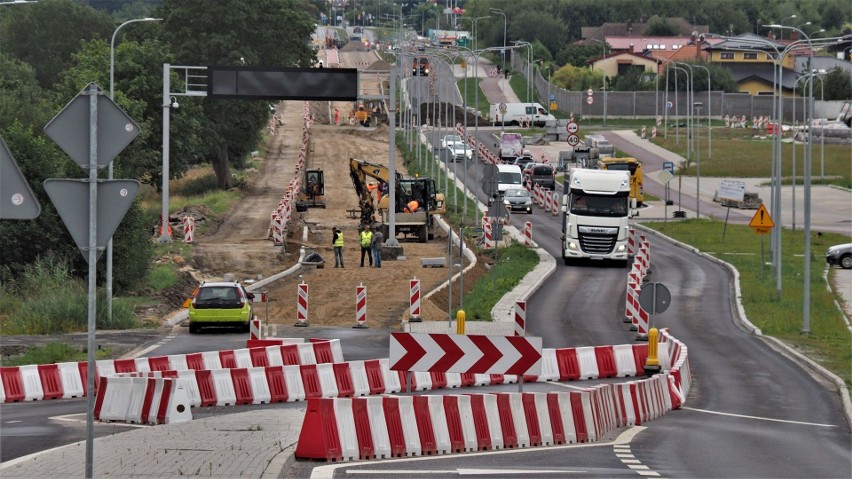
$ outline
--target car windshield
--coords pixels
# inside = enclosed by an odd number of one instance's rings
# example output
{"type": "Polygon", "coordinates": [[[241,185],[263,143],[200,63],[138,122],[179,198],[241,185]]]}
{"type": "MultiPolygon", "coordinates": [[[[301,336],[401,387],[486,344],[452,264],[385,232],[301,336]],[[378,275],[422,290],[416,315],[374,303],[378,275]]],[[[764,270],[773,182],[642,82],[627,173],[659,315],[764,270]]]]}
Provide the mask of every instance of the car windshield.
{"type": "Polygon", "coordinates": [[[510,189],[505,192],[505,196],[508,197],[528,197],[530,196],[529,192],[525,189],[510,189]]]}
{"type": "Polygon", "coordinates": [[[236,288],[231,286],[216,286],[214,287],[203,287],[199,289],[198,295],[196,301],[199,302],[236,302],[240,301],[240,294],[236,288]]]}
{"type": "Polygon", "coordinates": [[[498,183],[507,184],[516,184],[521,185],[522,181],[521,175],[516,172],[498,172],[498,183]]]}
{"type": "Polygon", "coordinates": [[[458,142],[462,141],[461,140],[459,136],[445,136],[445,137],[444,141],[447,143],[458,142]]]}

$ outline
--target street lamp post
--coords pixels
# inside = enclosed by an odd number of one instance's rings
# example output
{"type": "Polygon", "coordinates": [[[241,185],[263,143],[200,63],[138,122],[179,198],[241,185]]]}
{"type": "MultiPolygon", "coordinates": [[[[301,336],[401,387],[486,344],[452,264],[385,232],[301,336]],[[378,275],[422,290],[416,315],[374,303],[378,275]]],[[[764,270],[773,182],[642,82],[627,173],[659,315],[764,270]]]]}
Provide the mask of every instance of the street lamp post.
{"type": "MultiPolygon", "coordinates": [[[[700,161],[701,157],[700,152],[700,140],[696,139],[696,143],[697,147],[695,151],[696,151],[697,155],[696,164],[696,218],[700,218],[700,161]]],[[[700,113],[703,106],[701,102],[694,102],[693,105],[694,109],[697,111],[696,116],[698,121],[700,121],[700,113]]],[[[697,131],[700,133],[700,127],[697,131]]]]}
{"type": "Polygon", "coordinates": [[[506,41],[507,23],[507,19],[505,13],[499,9],[493,8],[490,10],[492,13],[496,13],[502,15],[504,19],[504,28],[503,43],[503,47],[501,51],[502,53],[502,70],[505,78],[506,72],[505,66],[506,52],[506,41]]]}
{"type": "MultiPolygon", "coordinates": [[[[105,289],[105,295],[107,307],[107,319],[112,320],[112,294],[113,286],[112,282],[113,272],[113,242],[111,237],[107,243],[106,254],[105,289]]],[[[161,18],[155,18],[145,17],[147,18],[131,19],[121,24],[117,27],[112,36],[110,46],[110,60],[109,83],[110,99],[114,101],[114,64],[115,40],[118,33],[123,27],[132,23],[142,22],[161,21],[161,18]]],[[[110,161],[108,168],[108,179],[113,179],[114,175],[114,162],[110,161]]]]}
{"type": "MultiPolygon", "coordinates": [[[[603,125],[606,125],[607,95],[607,91],[606,89],[607,79],[606,73],[601,66],[601,71],[603,75],[603,90],[604,102],[603,125]]],[[[603,54],[602,58],[606,57],[607,45],[605,41],[594,39],[590,39],[594,42],[601,43],[603,47],[603,54]]]]}

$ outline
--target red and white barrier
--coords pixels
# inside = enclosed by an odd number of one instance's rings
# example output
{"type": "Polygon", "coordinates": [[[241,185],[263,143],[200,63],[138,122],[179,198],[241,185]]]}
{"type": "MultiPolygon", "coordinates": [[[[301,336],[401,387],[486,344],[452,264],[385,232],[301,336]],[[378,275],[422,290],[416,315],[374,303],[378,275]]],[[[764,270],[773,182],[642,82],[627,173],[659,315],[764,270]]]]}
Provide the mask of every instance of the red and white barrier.
{"type": "Polygon", "coordinates": [[[261,321],[255,317],[251,320],[250,327],[250,339],[255,340],[262,339],[261,334],[261,321]]]}
{"type": "Polygon", "coordinates": [[[308,318],[309,290],[308,285],[303,282],[297,286],[297,320],[295,326],[303,327],[308,325],[308,318]]]}
{"type": "Polygon", "coordinates": [[[192,420],[188,390],[188,383],[185,379],[173,378],[123,377],[105,377],[100,379],[100,385],[94,412],[95,419],[103,421],[117,421],[140,424],[161,424],[187,422],[192,420]]]}
{"type": "Polygon", "coordinates": [[[526,301],[516,301],[514,307],[514,316],[515,320],[514,329],[514,336],[525,336],[526,310],[526,301]]]}
{"type": "Polygon", "coordinates": [[[421,304],[420,281],[416,278],[409,281],[410,287],[409,301],[410,321],[418,321],[422,319],[420,317],[421,313],[421,304]]]}
{"type": "Polygon", "coordinates": [[[355,309],[356,323],[354,328],[367,328],[366,324],[367,316],[367,288],[362,284],[356,287],[356,294],[355,309]]]}
{"type": "Polygon", "coordinates": [[[487,217],[483,215],[482,220],[482,225],[484,241],[484,248],[488,249],[496,247],[492,238],[492,231],[491,220],[487,217]]]}
{"type": "Polygon", "coordinates": [[[553,199],[551,214],[555,216],[559,214],[560,210],[560,206],[561,198],[559,194],[560,193],[554,192],[552,193],[553,199]]]}
{"type": "Polygon", "coordinates": [[[530,221],[526,221],[524,225],[525,225],[524,233],[525,241],[525,246],[532,246],[533,243],[532,238],[532,224],[530,221]]]}
{"type": "Polygon", "coordinates": [[[190,243],[194,242],[194,219],[188,215],[183,216],[184,240],[185,243],[190,243]]]}

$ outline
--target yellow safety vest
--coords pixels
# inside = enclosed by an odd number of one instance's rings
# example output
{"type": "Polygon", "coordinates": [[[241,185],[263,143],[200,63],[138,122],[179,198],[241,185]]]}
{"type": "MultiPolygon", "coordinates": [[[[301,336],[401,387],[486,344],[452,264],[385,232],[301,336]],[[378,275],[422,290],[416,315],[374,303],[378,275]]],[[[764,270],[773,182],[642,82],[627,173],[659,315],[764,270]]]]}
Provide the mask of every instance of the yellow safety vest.
{"type": "Polygon", "coordinates": [[[360,237],[360,245],[363,247],[370,247],[370,246],[372,242],[372,231],[371,233],[368,229],[367,231],[362,231],[360,237]]]}
{"type": "Polygon", "coordinates": [[[344,245],[344,240],[342,232],[338,233],[333,243],[334,248],[335,247],[343,247],[344,245]]]}

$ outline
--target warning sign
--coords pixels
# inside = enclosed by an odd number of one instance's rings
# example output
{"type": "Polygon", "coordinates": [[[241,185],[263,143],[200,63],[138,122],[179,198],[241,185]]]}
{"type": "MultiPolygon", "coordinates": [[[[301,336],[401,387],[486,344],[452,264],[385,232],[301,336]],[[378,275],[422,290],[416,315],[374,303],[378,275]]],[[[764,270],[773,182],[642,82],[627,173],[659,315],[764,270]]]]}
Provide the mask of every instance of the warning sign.
{"type": "Polygon", "coordinates": [[[757,234],[767,234],[775,225],[765,205],[761,204],[748,225],[753,228],[757,234]]]}

